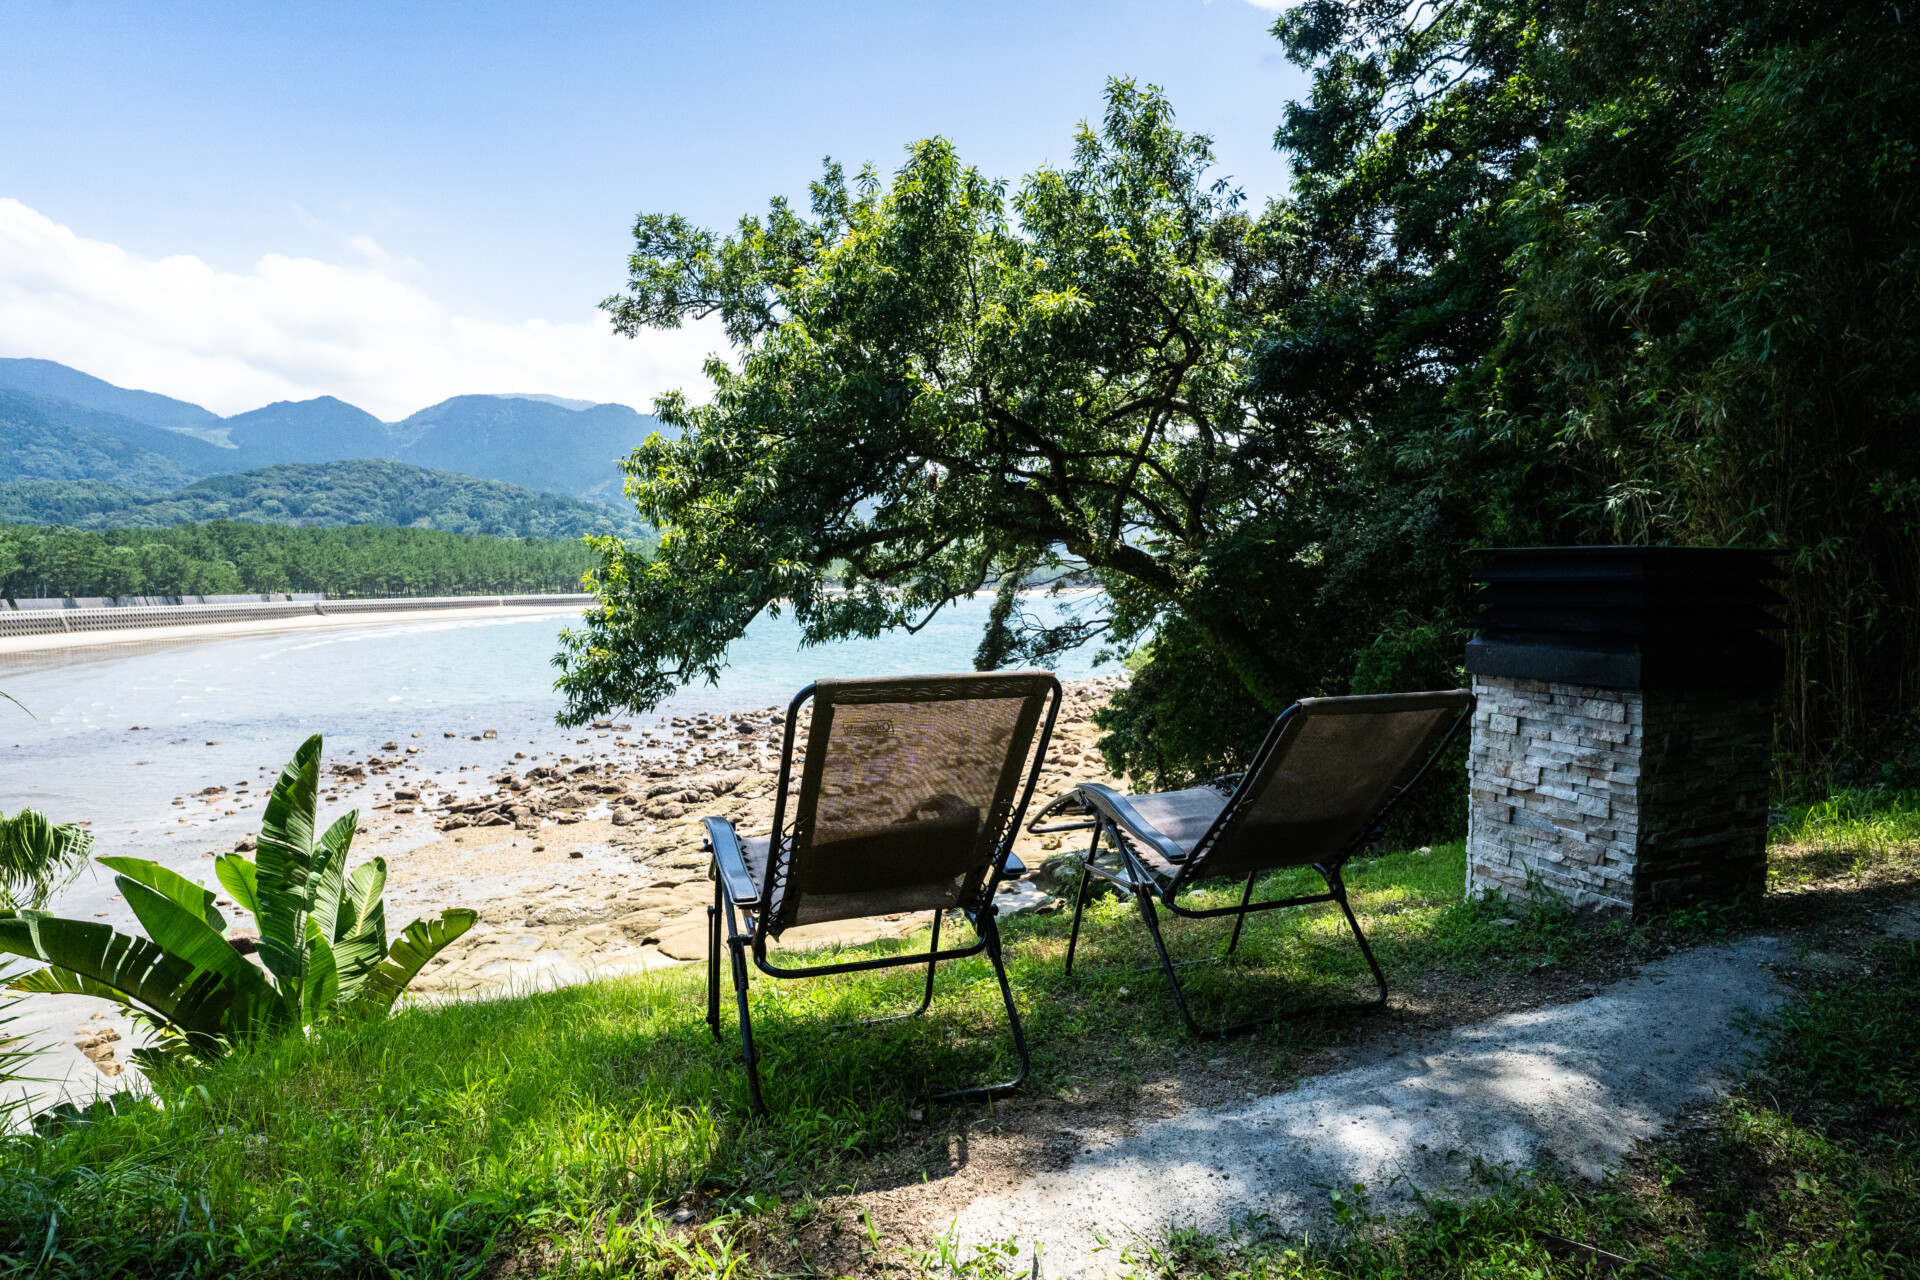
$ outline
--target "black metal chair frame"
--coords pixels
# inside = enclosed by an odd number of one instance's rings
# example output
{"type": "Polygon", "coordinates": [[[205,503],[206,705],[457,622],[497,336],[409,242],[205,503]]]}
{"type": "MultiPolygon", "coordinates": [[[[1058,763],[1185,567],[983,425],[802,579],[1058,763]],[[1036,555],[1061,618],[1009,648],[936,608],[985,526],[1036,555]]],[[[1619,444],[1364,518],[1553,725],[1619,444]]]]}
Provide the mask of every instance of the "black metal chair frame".
{"type": "MultiPolygon", "coordinates": [[[[1031,1069],[1029,1051],[1005,967],[993,898],[1013,859],[1012,848],[1039,777],[1062,698],[1058,680],[1051,680],[1044,715],[1030,747],[1031,761],[978,892],[960,906],[976,937],[967,947],[939,949],[943,910],[934,910],[928,951],[819,965],[781,966],[768,959],[767,944],[773,912],[762,903],[732,823],[722,818],[704,818],[715,883],[715,904],[709,908],[708,1024],[716,1040],[724,1040],[720,1028],[720,957],[723,944],[728,952],[752,1111],[757,1117],[768,1114],[760,1082],[748,1000],[749,951],[755,967],[774,978],[791,979],[927,964],[925,986],[920,1004],[910,1012],[841,1025],[838,1029],[881,1025],[920,1016],[931,1006],[938,963],[985,953],[995,973],[1019,1061],[1017,1075],[1003,1082],[932,1094],[931,1101],[952,1102],[999,1097],[1019,1089],[1031,1069]]],[[[786,815],[799,712],[819,687],[809,684],[790,701],[785,727],[772,830],[782,840],[794,837],[786,815]]],[[[777,845],[769,850],[768,885],[774,882],[772,869],[780,852],[777,845]]]]}
{"type": "Polygon", "coordinates": [[[1227,803],[1190,855],[1166,839],[1122,795],[1100,784],[1081,784],[1070,797],[1061,797],[1035,816],[1032,831],[1062,831],[1091,828],[1093,833],[1076,892],[1064,972],[1071,976],[1089,884],[1096,877],[1111,884],[1134,901],[1149,933],[1179,1014],[1191,1035],[1208,1040],[1251,1031],[1274,1022],[1335,1011],[1361,1011],[1384,1006],[1388,992],[1386,979],[1348,901],[1341,869],[1352,856],[1381,837],[1385,816],[1418,785],[1471,717],[1474,704],[1470,694],[1465,706],[1417,771],[1375,814],[1362,833],[1331,860],[1309,864],[1327,884],[1327,892],[1256,902],[1251,899],[1260,870],[1247,874],[1239,905],[1210,908],[1183,907],[1176,898],[1203,877],[1205,856],[1212,838],[1228,827],[1237,812],[1251,802],[1273,756],[1283,745],[1290,718],[1301,712],[1298,702],[1280,715],[1246,772],[1219,776],[1206,784],[1228,792],[1227,803]],[[1233,929],[1220,963],[1233,957],[1249,913],[1337,902],[1375,981],[1378,994],[1371,1000],[1345,1005],[1316,1005],[1215,1027],[1202,1026],[1192,1014],[1175,969],[1203,961],[1173,962],[1163,937],[1154,900],[1172,914],[1191,920],[1235,916],[1233,929]],[[1157,875],[1131,847],[1129,840],[1144,841],[1179,871],[1171,879],[1157,875]],[[1070,799],[1078,800],[1086,820],[1040,826],[1043,820],[1070,799]],[[1120,865],[1111,869],[1097,863],[1103,837],[1120,853],[1120,865]]]}

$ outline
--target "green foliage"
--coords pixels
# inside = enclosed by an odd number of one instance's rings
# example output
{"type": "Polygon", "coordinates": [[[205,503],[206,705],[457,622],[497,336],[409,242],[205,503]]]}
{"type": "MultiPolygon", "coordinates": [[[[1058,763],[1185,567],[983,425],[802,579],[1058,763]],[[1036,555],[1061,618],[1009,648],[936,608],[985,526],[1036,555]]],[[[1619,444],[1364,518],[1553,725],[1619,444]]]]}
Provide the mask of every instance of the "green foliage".
{"type": "Polygon", "coordinates": [[[0,524],[0,597],[209,595],[268,592],[323,592],[336,598],[574,591],[596,556],[584,542],[459,536],[430,530],[371,527],[295,529],[225,520],[158,530],[85,531],[0,524]]]}
{"type": "Polygon", "coordinates": [[[39,811],[22,810],[10,817],[0,815],[0,910],[12,910],[24,905],[35,908],[42,907],[51,895],[75,877],[92,851],[93,835],[81,826],[54,823],[39,811]]]}
{"type": "Polygon", "coordinates": [[[1274,31],[1314,80],[1309,100],[1289,106],[1277,140],[1294,161],[1295,195],[1270,211],[1315,250],[1311,269],[1273,310],[1271,341],[1254,371],[1263,392],[1348,441],[1342,484],[1366,498],[1319,540],[1327,575],[1315,606],[1335,623],[1364,596],[1448,628],[1464,616],[1458,575],[1425,568],[1475,543],[1661,542],[1774,548],[1788,570],[1790,681],[1782,741],[1801,758],[1842,755],[1882,718],[1909,716],[1920,688],[1920,546],[1912,499],[1920,490],[1920,350],[1912,338],[1920,281],[1914,212],[1920,187],[1910,120],[1919,108],[1914,23],[1893,4],[1686,3],[1583,6],[1552,0],[1486,0],[1423,8],[1314,0],[1284,14],[1274,31]]]}
{"type": "Polygon", "coordinates": [[[0,522],[56,524],[79,528],[164,528],[187,523],[228,520],[307,527],[378,525],[431,529],[460,534],[515,538],[577,538],[590,533],[640,539],[646,530],[631,514],[551,493],[537,493],[515,485],[381,459],[362,459],[338,462],[289,464],[204,479],[167,493],[150,493],[98,481],[17,481],[0,485],[0,522]]]}
{"type": "MultiPolygon", "coordinates": [[[[14,1116],[26,1106],[25,1096],[15,1096],[9,1086],[36,1080],[25,1071],[45,1051],[42,1047],[29,1044],[23,1038],[9,1033],[5,1028],[18,1017],[10,1011],[21,1002],[18,996],[0,996],[0,1134],[10,1127],[14,1116]]],[[[12,974],[10,965],[0,964],[0,991],[4,989],[12,974]]]]}
{"type": "MultiPolygon", "coordinates": [[[[1237,209],[1238,194],[1208,177],[1209,141],[1178,130],[1160,93],[1115,81],[1100,128],[1082,127],[1070,166],[1032,173],[1013,194],[964,165],[944,139],[917,143],[889,184],[869,169],[849,181],[836,165],[813,187],[811,219],[781,201],[725,238],[662,214],[638,220],[626,294],[605,303],[621,333],[718,314],[742,350],[736,366],[710,365],[716,393],[704,407],[667,395],[656,409],[683,437],[650,439],[628,459],[629,493],[663,537],[653,560],[601,543],[600,601],[560,658],[570,720],[656,703],[684,682],[717,672],[726,649],[763,610],[790,607],[809,643],[907,626],[988,582],[1071,563],[1100,581],[1115,603],[1111,615],[1056,641],[1105,632],[1125,644],[1176,613],[1271,711],[1283,706],[1294,686],[1241,601],[1247,579],[1286,576],[1285,564],[1251,565],[1269,521],[1289,458],[1250,416],[1241,392],[1248,331],[1273,247],[1237,209]]],[[[1047,647],[1002,636],[985,656],[1045,660],[1047,647]]]]}
{"type": "Polygon", "coordinates": [[[290,1027],[307,1029],[336,1018],[383,1017],[433,955],[473,927],[478,914],[466,909],[445,910],[435,922],[415,921],[388,947],[384,917],[385,860],[377,858],[345,873],[358,814],[351,810],[320,832],[315,819],[322,738],[314,734],[279,775],[265,810],[256,863],[234,853],[216,861],[217,878],[255,919],[265,976],[230,941],[213,892],[145,859],[114,857],[98,860],[118,874],[114,882],[149,936],[123,936],[107,926],[30,911],[0,913],[0,948],[49,965],[10,983],[12,990],[97,996],[125,1005],[146,1020],[159,1036],[158,1049],[140,1053],[147,1066],[171,1058],[215,1059],[235,1044],[290,1027]]]}

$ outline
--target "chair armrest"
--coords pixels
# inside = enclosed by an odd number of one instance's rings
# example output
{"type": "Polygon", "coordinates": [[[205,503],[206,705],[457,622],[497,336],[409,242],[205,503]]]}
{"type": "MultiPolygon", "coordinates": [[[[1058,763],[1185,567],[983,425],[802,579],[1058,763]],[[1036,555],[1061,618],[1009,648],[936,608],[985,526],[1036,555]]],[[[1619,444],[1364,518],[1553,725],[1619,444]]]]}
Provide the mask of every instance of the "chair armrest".
{"type": "Polygon", "coordinates": [[[1129,835],[1152,847],[1168,862],[1177,864],[1186,861],[1187,854],[1163,835],[1135,810],[1128,799],[1106,786],[1098,783],[1081,783],[1076,790],[1103,818],[1126,830],[1129,835]]]}
{"type": "Polygon", "coordinates": [[[1008,880],[1019,879],[1027,874],[1028,869],[1024,863],[1016,854],[1009,852],[1004,863],[1002,878],[1008,880]]]}
{"type": "Polygon", "coordinates": [[[752,880],[733,824],[725,818],[709,817],[702,820],[708,834],[708,847],[713,857],[713,865],[729,899],[737,906],[752,907],[757,905],[759,893],[752,880]]]}

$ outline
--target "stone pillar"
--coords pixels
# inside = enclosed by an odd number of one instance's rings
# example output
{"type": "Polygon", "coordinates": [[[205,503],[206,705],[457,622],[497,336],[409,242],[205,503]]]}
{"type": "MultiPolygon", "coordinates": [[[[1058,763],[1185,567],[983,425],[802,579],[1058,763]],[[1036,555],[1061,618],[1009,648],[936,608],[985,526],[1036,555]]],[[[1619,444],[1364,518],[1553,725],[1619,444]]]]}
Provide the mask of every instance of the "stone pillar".
{"type": "Polygon", "coordinates": [[[1468,893],[1496,890],[1519,898],[1544,889],[1582,908],[1636,912],[1705,899],[1723,899],[1764,890],[1772,723],[1781,652],[1762,632],[1780,625],[1766,607],[1778,600],[1762,581],[1776,573],[1758,553],[1661,548],[1511,549],[1486,553],[1478,637],[1469,644],[1467,662],[1477,697],[1469,756],[1468,893]]]}

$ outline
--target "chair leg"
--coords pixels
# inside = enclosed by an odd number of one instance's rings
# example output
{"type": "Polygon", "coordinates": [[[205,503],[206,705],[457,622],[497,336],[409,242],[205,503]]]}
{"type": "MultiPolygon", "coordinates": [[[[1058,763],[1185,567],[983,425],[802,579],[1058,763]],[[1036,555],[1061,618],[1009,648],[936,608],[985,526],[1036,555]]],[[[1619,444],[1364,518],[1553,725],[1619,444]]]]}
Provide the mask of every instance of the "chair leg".
{"type": "Polygon", "coordinates": [[[1223,1033],[1202,1028],[1192,1017],[1160,930],[1156,912],[1150,895],[1145,888],[1136,888],[1136,902],[1155,948],[1174,999],[1177,1010],[1191,1034],[1201,1038],[1209,1038],[1223,1033]]]}
{"type": "Polygon", "coordinates": [[[1083,859],[1083,867],[1075,897],[1074,913],[1065,965],[1065,976],[1071,976],[1082,918],[1091,876],[1088,868],[1099,851],[1102,830],[1096,822],[1089,845],[1083,859]]]}
{"type": "Polygon", "coordinates": [[[1019,1061],[1019,1072],[1010,1080],[996,1084],[932,1095],[932,1101],[946,1102],[999,1097],[1015,1091],[1022,1085],[1030,1070],[1030,1056],[1002,955],[1001,943],[992,907],[988,907],[978,922],[986,947],[986,953],[994,970],[1003,999],[1019,1061]]]}
{"type": "Polygon", "coordinates": [[[1225,957],[1230,959],[1234,953],[1241,935],[1255,883],[1256,873],[1250,873],[1247,878],[1240,911],[1235,920],[1234,926],[1225,957]]]}
{"type": "Polygon", "coordinates": [[[1073,966],[1090,877],[1090,873],[1084,865],[1075,895],[1074,911],[1065,965],[1065,975],[1071,977],[1073,966]]]}
{"type": "Polygon", "coordinates": [[[1339,870],[1325,876],[1345,917],[1375,980],[1378,993],[1376,998],[1361,1007],[1381,1006],[1386,1003],[1388,992],[1387,982],[1366,938],[1350,908],[1343,879],[1339,870]]]}
{"type": "Polygon", "coordinates": [[[753,1041],[748,1001],[748,970],[744,938],[734,937],[730,939],[731,960],[738,1011],[744,1063],[747,1076],[751,1108],[754,1115],[765,1116],[769,1112],[763,1101],[757,1069],[757,1055],[753,1041]]]}
{"type": "Polygon", "coordinates": [[[1387,983],[1367,940],[1350,908],[1343,881],[1337,870],[1330,872],[1320,869],[1345,917],[1374,978],[1379,993],[1374,999],[1356,1004],[1313,1006],[1212,1028],[1200,1026],[1192,1016],[1161,933],[1151,895],[1143,889],[1136,892],[1137,902],[1161,963],[1178,1011],[1188,1030],[1198,1038],[1213,1039],[1253,1030],[1271,1023],[1320,1013],[1357,1011],[1381,1007],[1387,1002],[1387,983]]]}
{"type": "Polygon", "coordinates": [[[721,1040],[719,1012],[719,974],[721,943],[721,888],[716,883],[716,903],[708,908],[709,940],[707,987],[707,1020],[712,1034],[716,1041],[721,1040]]]}
{"type": "MultiPolygon", "coordinates": [[[[862,1020],[847,1024],[837,1024],[835,1029],[881,1025],[920,1016],[928,1010],[933,996],[937,961],[929,958],[925,987],[921,1004],[911,1012],[862,1020]]],[[[929,951],[930,957],[938,952],[943,911],[936,911],[933,918],[932,931],[929,951]]]]}

